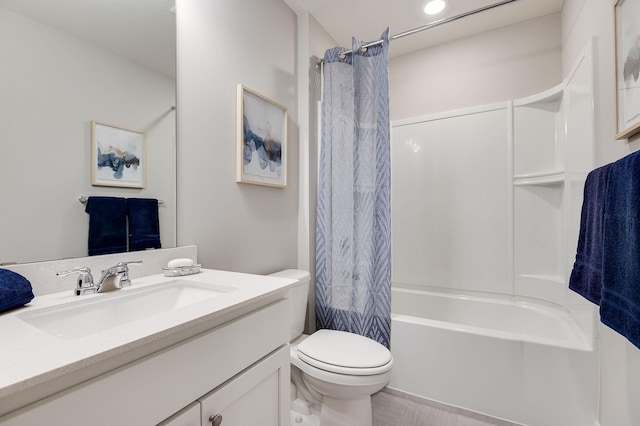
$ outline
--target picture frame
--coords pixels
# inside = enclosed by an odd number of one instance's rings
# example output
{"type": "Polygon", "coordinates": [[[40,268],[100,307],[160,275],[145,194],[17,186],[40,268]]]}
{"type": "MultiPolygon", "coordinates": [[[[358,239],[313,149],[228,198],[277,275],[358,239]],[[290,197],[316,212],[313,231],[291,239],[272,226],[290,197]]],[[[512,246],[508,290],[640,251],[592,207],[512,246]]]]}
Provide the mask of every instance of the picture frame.
{"type": "Polygon", "coordinates": [[[640,131],[640,0],[614,0],[614,11],[615,75],[616,113],[616,139],[626,139],[640,131]]]}
{"type": "Polygon", "coordinates": [[[288,113],[287,108],[263,95],[238,83],[237,90],[237,169],[236,182],[282,188],[287,187],[287,125],[288,113]]]}
{"type": "Polygon", "coordinates": [[[91,184],[95,186],[102,186],[136,188],[144,188],[146,177],[146,138],[144,132],[122,128],[100,122],[92,121],[91,154],[91,184]]]}

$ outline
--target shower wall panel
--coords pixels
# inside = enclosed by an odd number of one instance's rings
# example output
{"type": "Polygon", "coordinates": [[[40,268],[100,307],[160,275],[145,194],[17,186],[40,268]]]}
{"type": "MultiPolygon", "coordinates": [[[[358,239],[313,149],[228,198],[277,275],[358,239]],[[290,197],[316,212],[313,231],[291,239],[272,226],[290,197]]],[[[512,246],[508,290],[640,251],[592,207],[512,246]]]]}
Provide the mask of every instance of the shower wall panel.
{"type": "Polygon", "coordinates": [[[510,237],[513,225],[511,180],[512,166],[510,140],[509,105],[505,103],[398,121],[392,124],[392,196],[393,282],[456,290],[513,294],[512,273],[512,242],[510,237]]]}

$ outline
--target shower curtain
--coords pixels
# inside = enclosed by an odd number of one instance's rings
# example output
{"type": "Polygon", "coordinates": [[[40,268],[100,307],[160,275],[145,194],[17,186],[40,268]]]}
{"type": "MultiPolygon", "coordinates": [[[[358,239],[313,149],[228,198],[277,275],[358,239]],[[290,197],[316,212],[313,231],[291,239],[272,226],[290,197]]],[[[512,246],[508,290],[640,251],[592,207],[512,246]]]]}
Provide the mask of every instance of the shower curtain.
{"type": "Polygon", "coordinates": [[[366,336],[389,347],[390,331],[391,266],[390,201],[390,141],[388,79],[388,28],[382,35],[382,44],[361,51],[362,42],[353,38],[352,54],[340,58],[343,48],[328,49],[324,58],[324,87],[322,107],[322,135],[318,182],[316,245],[316,327],[347,331],[366,336]]]}

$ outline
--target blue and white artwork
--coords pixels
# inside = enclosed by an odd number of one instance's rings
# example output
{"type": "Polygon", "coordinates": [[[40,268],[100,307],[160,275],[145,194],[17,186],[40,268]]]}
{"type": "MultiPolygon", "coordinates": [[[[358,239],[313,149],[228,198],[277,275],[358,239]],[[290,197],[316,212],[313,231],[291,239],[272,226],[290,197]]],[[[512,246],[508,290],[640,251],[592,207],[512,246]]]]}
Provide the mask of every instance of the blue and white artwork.
{"type": "Polygon", "coordinates": [[[144,188],[144,133],[124,129],[94,122],[93,126],[92,165],[92,184],[102,186],[114,186],[144,188]]]}
{"type": "Polygon", "coordinates": [[[238,182],[250,183],[269,186],[284,187],[286,183],[286,143],[287,109],[239,84],[238,89],[239,93],[238,100],[240,104],[239,115],[239,143],[238,182]]]}
{"type": "Polygon", "coordinates": [[[617,124],[616,139],[623,139],[640,132],[640,21],[639,17],[640,11],[640,0],[618,0],[615,4],[616,54],[616,68],[617,124]]]}

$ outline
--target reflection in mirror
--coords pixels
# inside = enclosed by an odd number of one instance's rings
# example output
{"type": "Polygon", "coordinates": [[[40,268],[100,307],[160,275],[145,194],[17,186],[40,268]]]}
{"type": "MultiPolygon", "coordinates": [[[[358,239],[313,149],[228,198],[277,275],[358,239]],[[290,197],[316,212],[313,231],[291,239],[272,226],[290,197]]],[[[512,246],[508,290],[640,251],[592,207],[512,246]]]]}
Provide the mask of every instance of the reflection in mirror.
{"type": "Polygon", "coordinates": [[[159,214],[162,247],[175,247],[175,113],[172,108],[175,104],[175,17],[171,0],[138,0],[126,2],[105,0],[0,0],[0,51],[2,55],[2,69],[0,113],[0,145],[2,150],[0,174],[2,205],[0,212],[0,263],[37,261],[86,256],[89,219],[78,197],[99,195],[160,199],[159,214]],[[146,133],[146,184],[144,189],[91,186],[91,121],[95,121],[146,133]]]}

